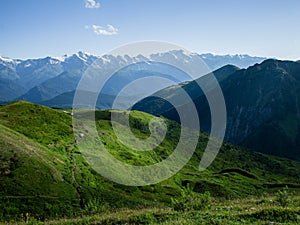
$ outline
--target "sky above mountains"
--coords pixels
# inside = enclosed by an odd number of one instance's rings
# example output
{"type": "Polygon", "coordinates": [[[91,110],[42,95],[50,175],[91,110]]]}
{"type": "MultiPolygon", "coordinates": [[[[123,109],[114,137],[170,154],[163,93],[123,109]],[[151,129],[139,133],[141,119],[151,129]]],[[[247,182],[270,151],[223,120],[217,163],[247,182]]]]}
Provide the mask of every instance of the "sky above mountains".
{"type": "Polygon", "coordinates": [[[199,0],[189,0],[185,1],[173,0],[125,0],[28,0],[24,1],[14,0],[0,0],[0,55],[15,58],[35,58],[47,56],[60,56],[64,54],[70,54],[81,50],[98,55],[104,54],[116,47],[137,41],[152,40],[164,41],[177,44],[191,51],[202,53],[209,52],[217,54],[246,54],[296,60],[300,60],[300,0],[281,1],[277,0],[254,0],[250,1],[230,0],[213,0],[209,1],[199,0]]]}

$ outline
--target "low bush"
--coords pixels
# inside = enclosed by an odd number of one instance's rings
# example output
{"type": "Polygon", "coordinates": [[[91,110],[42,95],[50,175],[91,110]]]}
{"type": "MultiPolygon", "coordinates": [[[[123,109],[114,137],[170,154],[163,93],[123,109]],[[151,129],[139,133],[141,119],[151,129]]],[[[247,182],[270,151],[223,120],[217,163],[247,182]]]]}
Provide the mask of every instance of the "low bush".
{"type": "Polygon", "coordinates": [[[176,198],[172,198],[172,207],[177,211],[197,210],[203,210],[211,207],[211,199],[210,192],[206,191],[205,193],[201,194],[193,192],[188,183],[187,187],[182,188],[181,194],[180,196],[176,198]]]}
{"type": "Polygon", "coordinates": [[[88,201],[88,202],[85,206],[84,210],[85,214],[89,214],[89,215],[93,214],[100,213],[104,212],[108,210],[109,206],[107,203],[104,203],[97,199],[95,199],[88,201]]]}
{"type": "Polygon", "coordinates": [[[287,207],[290,204],[291,200],[291,195],[290,195],[288,187],[286,186],[284,189],[280,190],[276,193],[276,201],[278,204],[279,205],[283,207],[287,207]]]}

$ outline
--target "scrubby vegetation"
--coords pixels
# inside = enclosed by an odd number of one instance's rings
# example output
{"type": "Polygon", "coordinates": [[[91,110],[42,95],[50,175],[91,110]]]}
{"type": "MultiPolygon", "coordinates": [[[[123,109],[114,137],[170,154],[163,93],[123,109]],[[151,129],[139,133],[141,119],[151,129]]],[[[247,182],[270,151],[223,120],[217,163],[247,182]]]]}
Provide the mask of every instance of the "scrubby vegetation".
{"type": "Polygon", "coordinates": [[[40,221],[28,214],[26,215],[21,215],[21,219],[17,224],[60,224],[64,225],[75,224],[181,224],[185,224],[189,225],[196,224],[252,224],[299,224],[300,220],[300,215],[299,210],[300,200],[299,196],[291,196],[291,204],[287,207],[280,206],[275,201],[277,195],[264,195],[259,197],[250,197],[242,199],[227,200],[225,201],[220,199],[212,198],[209,207],[205,207],[200,209],[192,208],[187,208],[178,211],[168,207],[157,207],[135,208],[131,209],[127,208],[117,209],[108,209],[100,213],[88,214],[84,214],[79,217],[55,219],[57,220],[40,221]]]}
{"type": "Polygon", "coordinates": [[[177,211],[183,211],[198,210],[209,209],[211,206],[211,199],[210,192],[206,191],[206,192],[202,194],[193,192],[189,185],[188,183],[187,187],[182,188],[181,195],[177,197],[171,199],[173,209],[177,211]]]}

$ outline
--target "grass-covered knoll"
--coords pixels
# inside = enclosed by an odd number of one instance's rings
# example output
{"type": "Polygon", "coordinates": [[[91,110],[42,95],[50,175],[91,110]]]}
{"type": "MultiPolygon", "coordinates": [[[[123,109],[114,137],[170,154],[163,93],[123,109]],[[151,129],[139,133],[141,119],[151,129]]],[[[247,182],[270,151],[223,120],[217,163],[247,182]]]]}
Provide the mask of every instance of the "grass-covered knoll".
{"type": "MultiPolygon", "coordinates": [[[[110,119],[111,115],[111,111],[101,111],[97,112],[96,111],[97,127],[100,134],[100,139],[107,149],[109,149],[110,153],[120,160],[133,165],[149,165],[154,164],[163,160],[170,155],[175,148],[177,144],[178,140],[178,134],[180,131],[180,127],[176,125],[173,129],[169,129],[163,142],[151,151],[136,151],[135,149],[142,149],[146,146],[140,146],[144,143],[136,143],[133,149],[129,148],[123,143],[119,141],[112,128],[110,119]]],[[[152,115],[144,113],[137,111],[120,111],[114,110],[114,115],[122,118],[125,114],[129,115],[129,121],[131,129],[129,131],[127,126],[119,123],[116,124],[116,128],[117,128],[121,135],[122,140],[128,141],[130,144],[134,144],[130,138],[128,132],[133,132],[134,136],[142,140],[148,139],[150,135],[149,124],[150,120],[154,118],[152,115]]],[[[148,143],[147,149],[151,149],[152,146],[148,143]]],[[[172,122],[166,120],[170,127],[171,123],[172,122]]]]}
{"type": "Polygon", "coordinates": [[[62,152],[65,151],[70,151],[74,142],[70,116],[65,113],[59,113],[46,107],[29,103],[24,101],[17,101],[10,104],[2,106],[0,109],[0,123],[20,133],[21,133],[51,149],[62,152]]]}
{"type": "MultiPolygon", "coordinates": [[[[167,180],[157,184],[140,187],[132,187],[120,185],[104,179],[91,168],[77,148],[72,130],[72,118],[70,114],[60,110],[56,110],[22,101],[19,101],[0,107],[0,158],[1,162],[0,185],[1,200],[0,215],[0,220],[25,220],[19,216],[28,213],[33,217],[42,219],[66,216],[67,217],[98,213],[107,210],[111,212],[118,208],[152,207],[157,206],[168,209],[172,204],[172,199],[180,197],[183,187],[190,186],[194,193],[203,193],[208,190],[214,201],[229,199],[235,199],[252,195],[260,196],[267,192],[272,193],[287,185],[297,194],[300,186],[300,163],[285,159],[273,157],[245,150],[229,144],[224,143],[214,163],[204,172],[198,172],[199,162],[207,142],[207,135],[201,132],[197,148],[190,162],[178,173],[167,180]]],[[[115,157],[129,164],[138,165],[147,165],[159,162],[171,154],[178,141],[180,126],[176,123],[166,119],[166,123],[169,128],[165,138],[160,146],[151,151],[145,152],[138,152],[128,148],[118,140],[112,130],[110,118],[111,111],[96,111],[97,127],[101,140],[115,157]]],[[[131,129],[137,138],[145,138],[149,136],[148,122],[154,116],[133,110],[130,114],[131,129]]],[[[195,217],[202,215],[211,215],[210,211],[184,212],[183,218],[195,217]]],[[[166,221],[172,220],[172,214],[180,215],[175,211],[169,216],[169,210],[162,210],[166,221]]],[[[130,112],[114,111],[121,116],[130,112]]],[[[126,130],[123,124],[119,124],[119,128],[126,130]]],[[[127,138],[127,133],[123,133],[123,138],[127,138]]],[[[150,215],[141,213],[142,217],[150,215]]]]}

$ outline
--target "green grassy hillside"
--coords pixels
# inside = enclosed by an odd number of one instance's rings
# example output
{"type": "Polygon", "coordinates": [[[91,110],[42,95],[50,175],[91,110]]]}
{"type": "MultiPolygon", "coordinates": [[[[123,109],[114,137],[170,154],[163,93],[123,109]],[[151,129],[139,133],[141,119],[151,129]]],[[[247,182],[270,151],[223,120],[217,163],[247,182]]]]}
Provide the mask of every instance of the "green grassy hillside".
{"type": "Polygon", "coordinates": [[[0,179],[1,187],[0,192],[1,204],[0,217],[9,218],[14,215],[19,215],[20,213],[33,212],[37,214],[47,214],[54,215],[60,211],[67,211],[72,208],[72,204],[78,204],[79,200],[76,191],[71,182],[66,182],[67,179],[66,166],[67,157],[56,153],[38,144],[34,141],[0,124],[0,179]]]}
{"type": "MultiPolygon", "coordinates": [[[[170,206],[172,198],[180,197],[182,188],[189,185],[194,192],[199,193],[209,191],[212,197],[218,199],[242,198],[251,195],[260,196],[266,192],[272,193],[287,185],[297,194],[300,188],[300,163],[286,159],[269,156],[263,154],[245,150],[229,144],[224,143],[219,154],[213,164],[204,172],[198,172],[199,162],[207,142],[207,134],[201,133],[196,151],[189,163],[178,173],[167,180],[157,184],[140,187],[132,187],[120,185],[104,179],[91,168],[77,148],[72,130],[72,118],[70,114],[61,110],[56,110],[22,101],[19,101],[0,107],[0,188],[1,200],[0,215],[0,220],[19,220],[21,214],[25,215],[27,212],[34,217],[42,219],[66,216],[70,216],[100,212],[108,209],[146,207],[158,206],[163,208],[170,206]]],[[[143,152],[137,152],[127,148],[117,139],[112,129],[110,119],[111,111],[96,111],[97,128],[103,141],[115,157],[129,164],[138,165],[146,165],[158,162],[171,154],[178,141],[180,126],[173,121],[165,120],[169,128],[163,143],[153,151],[143,152]]],[[[130,122],[132,131],[137,137],[144,138],[149,136],[148,121],[154,116],[136,111],[129,112],[121,111],[114,111],[118,114],[130,113],[130,122]]],[[[119,124],[121,130],[124,125],[119,124]]],[[[125,132],[124,138],[128,137],[125,132]]]]}

